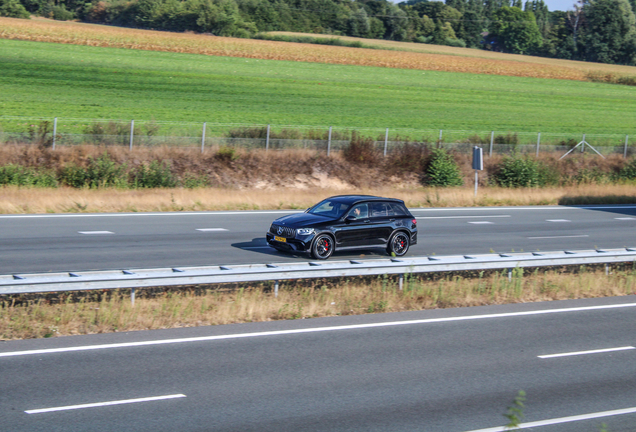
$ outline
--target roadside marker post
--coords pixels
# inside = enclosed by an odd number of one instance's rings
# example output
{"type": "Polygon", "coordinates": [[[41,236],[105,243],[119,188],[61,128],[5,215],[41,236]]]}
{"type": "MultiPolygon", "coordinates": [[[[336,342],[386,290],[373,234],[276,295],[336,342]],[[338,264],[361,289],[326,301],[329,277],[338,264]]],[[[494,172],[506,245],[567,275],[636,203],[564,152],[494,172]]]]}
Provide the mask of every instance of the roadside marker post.
{"type": "Polygon", "coordinates": [[[473,158],[472,167],[475,171],[475,187],[474,191],[475,197],[477,196],[478,184],[478,172],[483,170],[483,149],[477,146],[473,147],[473,158]]]}

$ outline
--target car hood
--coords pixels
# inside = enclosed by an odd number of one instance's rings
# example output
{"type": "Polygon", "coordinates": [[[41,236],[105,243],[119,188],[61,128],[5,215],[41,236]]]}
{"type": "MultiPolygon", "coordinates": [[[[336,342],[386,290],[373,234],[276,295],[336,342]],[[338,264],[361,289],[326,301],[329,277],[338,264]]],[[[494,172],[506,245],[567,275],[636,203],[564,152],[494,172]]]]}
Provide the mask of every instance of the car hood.
{"type": "Polygon", "coordinates": [[[297,228],[311,226],[316,224],[333,220],[333,219],[328,217],[307,213],[300,213],[286,216],[277,219],[272,223],[279,225],[287,226],[293,228],[297,228]]]}

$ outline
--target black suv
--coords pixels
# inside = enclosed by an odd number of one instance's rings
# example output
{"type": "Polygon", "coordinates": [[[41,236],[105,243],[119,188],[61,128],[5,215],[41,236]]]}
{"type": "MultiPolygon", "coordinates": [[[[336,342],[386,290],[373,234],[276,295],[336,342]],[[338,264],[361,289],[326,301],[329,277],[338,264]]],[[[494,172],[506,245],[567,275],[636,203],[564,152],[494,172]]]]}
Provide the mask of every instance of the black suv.
{"type": "Polygon", "coordinates": [[[360,248],[383,247],[390,254],[401,257],[408,251],[409,246],[417,243],[417,221],[408,210],[402,200],[361,195],[342,195],[328,198],[308,209],[304,213],[285,216],[277,219],[273,222],[266,236],[269,245],[280,251],[309,253],[316,259],[327,259],[337,250],[360,248]]]}

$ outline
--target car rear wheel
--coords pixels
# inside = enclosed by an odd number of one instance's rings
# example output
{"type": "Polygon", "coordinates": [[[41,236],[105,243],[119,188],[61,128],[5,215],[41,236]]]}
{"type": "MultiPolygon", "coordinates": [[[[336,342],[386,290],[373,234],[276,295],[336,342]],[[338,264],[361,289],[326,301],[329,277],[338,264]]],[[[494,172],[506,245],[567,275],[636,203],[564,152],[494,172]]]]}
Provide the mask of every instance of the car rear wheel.
{"type": "Polygon", "coordinates": [[[312,246],[311,254],[315,259],[324,260],[328,259],[332,255],[334,248],[334,242],[331,236],[324,234],[317,236],[312,246]]]}
{"type": "Polygon", "coordinates": [[[397,232],[392,236],[388,246],[387,251],[390,255],[401,256],[405,255],[409,249],[410,243],[409,237],[406,233],[402,232],[397,232]]]}

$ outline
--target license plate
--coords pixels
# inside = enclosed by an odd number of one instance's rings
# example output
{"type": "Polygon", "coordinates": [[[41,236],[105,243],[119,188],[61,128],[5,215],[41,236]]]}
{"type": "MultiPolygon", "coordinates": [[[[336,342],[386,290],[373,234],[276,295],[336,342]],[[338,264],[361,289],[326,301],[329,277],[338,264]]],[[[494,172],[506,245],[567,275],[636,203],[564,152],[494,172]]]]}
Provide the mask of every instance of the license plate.
{"type": "Polygon", "coordinates": [[[274,240],[281,242],[286,242],[286,238],[277,236],[276,237],[275,235],[274,240]]]}

